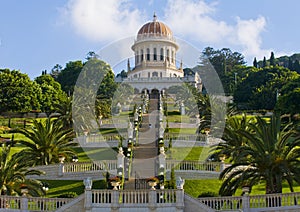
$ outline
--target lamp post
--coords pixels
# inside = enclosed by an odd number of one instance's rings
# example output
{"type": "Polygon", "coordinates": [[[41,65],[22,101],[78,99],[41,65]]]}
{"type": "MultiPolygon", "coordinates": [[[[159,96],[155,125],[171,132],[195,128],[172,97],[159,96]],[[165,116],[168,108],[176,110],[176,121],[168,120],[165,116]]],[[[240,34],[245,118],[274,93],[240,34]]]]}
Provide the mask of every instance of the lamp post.
{"type": "Polygon", "coordinates": [[[75,154],[75,156],[72,156],[72,162],[78,162],[78,158],[75,154]]]}

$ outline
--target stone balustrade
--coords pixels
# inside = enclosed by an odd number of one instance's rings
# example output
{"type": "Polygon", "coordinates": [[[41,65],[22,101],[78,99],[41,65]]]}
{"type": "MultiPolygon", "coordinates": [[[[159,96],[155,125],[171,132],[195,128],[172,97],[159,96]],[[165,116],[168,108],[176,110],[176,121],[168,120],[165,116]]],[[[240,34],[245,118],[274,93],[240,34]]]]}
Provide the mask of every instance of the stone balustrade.
{"type": "Polygon", "coordinates": [[[300,192],[293,192],[295,193],[274,194],[260,195],[248,196],[250,195],[239,196],[217,197],[198,198],[198,201],[213,209],[220,211],[235,211],[239,210],[246,211],[273,211],[275,210],[270,208],[277,208],[276,212],[277,211],[299,211],[300,209],[299,202],[300,204],[300,192]]]}
{"type": "Polygon", "coordinates": [[[166,160],[166,170],[171,170],[173,167],[176,172],[176,170],[189,171],[201,171],[216,172],[220,172],[222,162],[214,162],[196,161],[184,161],[170,160],[166,160]]]}
{"type": "Polygon", "coordinates": [[[0,198],[0,211],[2,211],[1,208],[5,209],[5,211],[18,211],[20,210],[25,212],[26,211],[56,211],[58,208],[72,200],[71,198],[52,198],[32,197],[27,197],[23,196],[21,197],[9,196],[1,195],[0,198]]]}
{"type": "Polygon", "coordinates": [[[116,170],[117,168],[117,160],[104,160],[102,161],[85,162],[67,163],[63,164],[64,168],[63,173],[86,172],[89,171],[97,171],[101,170],[106,171],[116,170]]]}
{"type": "Polygon", "coordinates": [[[146,208],[169,208],[169,211],[174,211],[175,208],[179,209],[183,209],[184,205],[184,194],[183,190],[177,189],[178,190],[172,189],[174,190],[92,190],[90,194],[92,196],[90,204],[85,205],[88,208],[112,208],[110,207],[117,208],[141,208],[139,209],[146,208]]]}

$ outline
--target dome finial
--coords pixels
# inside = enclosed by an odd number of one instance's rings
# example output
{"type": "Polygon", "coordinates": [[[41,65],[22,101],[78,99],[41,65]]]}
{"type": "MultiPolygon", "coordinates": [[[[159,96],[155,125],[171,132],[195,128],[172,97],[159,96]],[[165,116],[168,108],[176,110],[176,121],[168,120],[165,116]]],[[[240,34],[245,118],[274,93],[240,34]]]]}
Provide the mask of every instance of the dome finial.
{"type": "Polygon", "coordinates": [[[155,11],[153,17],[153,22],[156,22],[157,21],[157,17],[155,11]]]}

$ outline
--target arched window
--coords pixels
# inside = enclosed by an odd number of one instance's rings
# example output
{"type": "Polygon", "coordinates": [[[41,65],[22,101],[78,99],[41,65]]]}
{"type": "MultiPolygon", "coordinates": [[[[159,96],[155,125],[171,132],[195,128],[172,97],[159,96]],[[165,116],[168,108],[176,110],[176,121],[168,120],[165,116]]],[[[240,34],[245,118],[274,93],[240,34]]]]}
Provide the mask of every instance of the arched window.
{"type": "Polygon", "coordinates": [[[150,50],[151,49],[147,48],[147,61],[150,61],[150,50]]]}
{"type": "Polygon", "coordinates": [[[167,61],[170,61],[170,51],[171,50],[167,49],[167,61]]]}
{"type": "Polygon", "coordinates": [[[164,59],[164,49],[162,47],[160,50],[160,60],[163,61],[164,59]]]}
{"type": "Polygon", "coordinates": [[[172,63],[174,63],[175,57],[173,49],[172,52],[172,63]]]}
{"type": "Polygon", "coordinates": [[[162,72],[160,72],[160,78],[162,78],[162,72]]]}
{"type": "Polygon", "coordinates": [[[141,50],[141,63],[144,59],[143,50],[141,50]]]}
{"type": "Polygon", "coordinates": [[[153,56],[153,60],[155,60],[156,62],[157,58],[157,49],[155,48],[152,50],[154,51],[153,56]]]}
{"type": "Polygon", "coordinates": [[[152,75],[152,77],[158,77],[158,72],[153,72],[152,75]]]}
{"type": "Polygon", "coordinates": [[[136,53],[136,64],[140,63],[139,62],[139,59],[138,50],[136,53]]]}
{"type": "Polygon", "coordinates": [[[148,72],[148,78],[150,78],[150,72],[148,72]]]}

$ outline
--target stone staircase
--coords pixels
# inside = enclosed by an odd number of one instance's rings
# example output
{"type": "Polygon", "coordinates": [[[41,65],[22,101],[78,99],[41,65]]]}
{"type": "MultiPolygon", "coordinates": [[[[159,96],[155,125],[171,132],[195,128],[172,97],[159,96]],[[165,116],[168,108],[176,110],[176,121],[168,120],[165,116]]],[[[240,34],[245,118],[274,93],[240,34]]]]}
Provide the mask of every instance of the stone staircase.
{"type": "MultiPolygon", "coordinates": [[[[136,179],[138,175],[138,180],[140,180],[155,176],[157,167],[156,167],[158,151],[157,143],[158,131],[157,125],[158,113],[158,99],[150,99],[149,106],[149,110],[148,114],[143,114],[143,120],[141,126],[139,130],[139,137],[137,146],[134,148],[132,166],[132,170],[131,174],[130,179],[136,179]]],[[[130,187],[128,188],[133,188],[133,182],[129,180],[128,182],[125,182],[125,188],[130,187]]],[[[135,189],[138,186],[134,186],[135,189]]],[[[137,183],[137,181],[134,182],[137,183]]]]}

